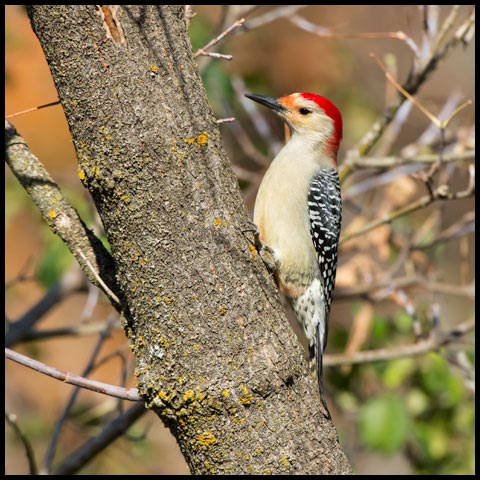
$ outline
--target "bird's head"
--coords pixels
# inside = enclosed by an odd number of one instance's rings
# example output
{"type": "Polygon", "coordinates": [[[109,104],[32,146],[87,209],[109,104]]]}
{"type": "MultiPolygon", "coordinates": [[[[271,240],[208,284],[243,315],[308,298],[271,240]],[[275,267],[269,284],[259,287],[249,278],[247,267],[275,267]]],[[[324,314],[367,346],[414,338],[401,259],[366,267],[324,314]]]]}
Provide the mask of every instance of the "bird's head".
{"type": "Polygon", "coordinates": [[[342,117],[340,112],[336,106],[326,98],[322,96],[310,93],[294,93],[287,96],[277,98],[254,94],[245,94],[245,96],[270,108],[280,115],[289,126],[293,134],[299,135],[307,141],[323,145],[327,153],[336,157],[339,146],[342,136],[342,117]]]}

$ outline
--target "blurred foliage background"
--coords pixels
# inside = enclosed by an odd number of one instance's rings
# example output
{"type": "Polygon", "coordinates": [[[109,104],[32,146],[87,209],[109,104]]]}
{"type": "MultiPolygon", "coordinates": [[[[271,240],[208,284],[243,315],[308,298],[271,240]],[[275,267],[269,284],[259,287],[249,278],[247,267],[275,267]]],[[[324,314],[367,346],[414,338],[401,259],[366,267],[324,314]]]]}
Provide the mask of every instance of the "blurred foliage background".
{"type": "MultiPolygon", "coordinates": [[[[345,130],[338,164],[352,151],[397,92],[369,55],[373,51],[402,84],[413,63],[413,53],[407,42],[394,38],[354,38],[358,33],[402,31],[420,47],[424,38],[425,11],[417,6],[308,6],[271,21],[273,7],[233,6],[195,6],[190,31],[194,53],[244,15],[248,21],[219,44],[216,51],[234,56],[230,61],[199,55],[198,64],[216,118],[235,117],[235,122],[221,124],[222,135],[248,206],[252,208],[259,179],[284,141],[284,128],[275,116],[247,103],[243,97],[244,91],[275,96],[308,90],[329,97],[342,111],[345,130]],[[298,27],[300,17],[327,30],[323,38],[298,27]]],[[[418,324],[426,337],[435,327],[446,333],[474,316],[474,196],[462,200],[438,202],[345,243],[340,253],[336,300],[331,315],[328,354],[398,347],[415,343],[414,327],[418,324]],[[413,248],[402,258],[406,242],[426,245],[467,215],[457,235],[426,248],[413,248]],[[409,285],[399,287],[398,278],[415,278],[409,285]],[[367,286],[363,294],[352,294],[352,287],[367,286]],[[384,277],[397,261],[395,276],[384,277]],[[367,287],[383,281],[381,288],[367,287]]],[[[326,374],[328,400],[341,442],[357,474],[474,474],[474,355],[473,332],[445,348],[418,356],[406,355],[392,360],[330,367],[326,374]]],[[[6,167],[5,200],[6,319],[15,321],[31,308],[73,267],[70,253],[50,231],[21,187],[6,167]]],[[[5,95],[6,115],[58,99],[45,60],[22,6],[6,6],[5,95]]],[[[13,117],[12,122],[90,226],[99,223],[78,177],[74,150],[60,105],[13,117]]],[[[83,474],[180,474],[188,471],[173,437],[149,412],[132,429],[82,470],[83,474]]],[[[54,426],[71,392],[71,387],[10,362],[6,364],[6,410],[15,416],[31,443],[41,465],[54,426]]],[[[406,169],[358,170],[344,182],[344,231],[352,231],[425,195],[425,186],[406,169]]],[[[420,89],[417,99],[436,116],[450,103],[457,105],[474,97],[474,42],[454,48],[420,89]]],[[[114,401],[82,390],[63,430],[56,456],[63,457],[100,429],[102,422],[117,407],[114,401]]],[[[41,322],[42,331],[75,325],[98,325],[112,313],[107,301],[90,288],[81,287],[50,309],[41,322]]],[[[98,341],[92,334],[23,342],[15,348],[63,370],[81,373],[98,341]]],[[[396,125],[397,131],[387,131],[372,153],[373,157],[402,156],[405,152],[436,153],[442,148],[437,131],[423,144],[419,139],[431,123],[417,108],[410,108],[396,125]]],[[[122,332],[115,328],[102,346],[102,355],[117,354],[94,371],[92,378],[117,385],[125,372],[131,373],[134,364],[122,332]]],[[[446,130],[446,143],[452,153],[474,151],[474,108],[470,106],[457,115],[446,130]]],[[[28,469],[22,445],[12,430],[6,425],[6,474],[25,473],[28,469]]],[[[468,162],[450,162],[440,174],[452,191],[464,190],[468,181],[468,162]]],[[[430,25],[440,25],[453,11],[449,5],[428,11],[430,25]]],[[[471,13],[471,5],[458,8],[455,28],[459,27],[471,13]]],[[[129,374],[128,386],[135,386],[129,374]]]]}

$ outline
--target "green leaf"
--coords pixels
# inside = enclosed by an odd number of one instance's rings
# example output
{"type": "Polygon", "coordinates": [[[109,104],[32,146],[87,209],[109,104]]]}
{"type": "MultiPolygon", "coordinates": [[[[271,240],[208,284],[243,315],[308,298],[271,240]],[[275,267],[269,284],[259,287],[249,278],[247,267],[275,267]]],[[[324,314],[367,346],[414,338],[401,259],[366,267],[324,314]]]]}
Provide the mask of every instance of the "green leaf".
{"type": "Polygon", "coordinates": [[[430,463],[443,458],[448,452],[448,438],[445,426],[438,422],[432,423],[419,423],[415,424],[414,429],[415,436],[418,443],[419,450],[424,458],[423,460],[430,463]]]}
{"type": "Polygon", "coordinates": [[[393,389],[403,384],[411,375],[416,369],[416,361],[412,358],[402,358],[404,359],[399,359],[389,362],[383,374],[383,381],[386,386],[393,389]]]}
{"type": "Polygon", "coordinates": [[[379,315],[375,315],[373,323],[371,336],[377,343],[381,344],[387,339],[389,332],[389,322],[387,318],[379,315]]]}
{"type": "Polygon", "coordinates": [[[437,353],[431,352],[422,364],[421,375],[423,385],[426,391],[433,395],[441,405],[450,407],[456,405],[464,399],[465,395],[465,389],[461,380],[451,372],[447,360],[437,353]]]}
{"type": "Polygon", "coordinates": [[[430,401],[428,396],[420,389],[411,389],[407,394],[406,399],[406,403],[408,410],[412,415],[417,416],[427,411],[430,405],[430,401]]]}
{"type": "Polygon", "coordinates": [[[359,428],[361,441],[368,447],[382,452],[391,454],[397,451],[404,446],[406,439],[409,426],[409,417],[403,401],[399,397],[389,394],[374,398],[361,407],[359,418],[359,428]]]}

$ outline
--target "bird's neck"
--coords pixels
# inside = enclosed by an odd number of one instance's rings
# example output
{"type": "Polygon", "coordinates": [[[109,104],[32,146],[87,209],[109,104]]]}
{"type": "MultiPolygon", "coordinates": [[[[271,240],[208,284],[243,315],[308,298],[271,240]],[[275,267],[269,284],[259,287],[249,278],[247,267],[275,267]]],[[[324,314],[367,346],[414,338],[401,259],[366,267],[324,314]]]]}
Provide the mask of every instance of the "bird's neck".
{"type": "Polygon", "coordinates": [[[305,134],[301,133],[293,132],[289,142],[285,145],[284,149],[289,152],[297,158],[299,162],[305,162],[312,163],[318,166],[318,168],[337,169],[337,148],[332,148],[329,138],[317,132],[313,132],[305,134]]]}

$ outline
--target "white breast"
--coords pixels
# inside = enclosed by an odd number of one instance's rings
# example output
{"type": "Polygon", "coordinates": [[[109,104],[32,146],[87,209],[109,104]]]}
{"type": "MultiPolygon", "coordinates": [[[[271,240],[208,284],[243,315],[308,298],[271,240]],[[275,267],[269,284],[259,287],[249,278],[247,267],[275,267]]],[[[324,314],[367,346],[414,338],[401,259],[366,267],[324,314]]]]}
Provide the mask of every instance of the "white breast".
{"type": "Polygon", "coordinates": [[[271,164],[262,181],[257,196],[254,211],[254,221],[259,228],[262,241],[275,250],[280,260],[280,276],[296,275],[305,272],[311,279],[317,267],[316,253],[310,235],[309,216],[307,198],[311,180],[320,167],[310,146],[298,140],[294,136],[281,151],[271,164]]]}

